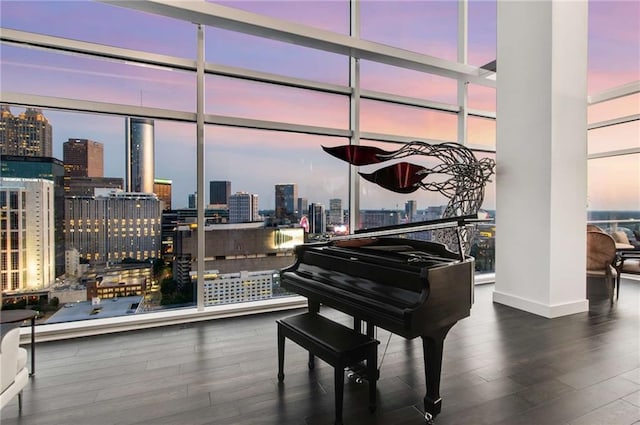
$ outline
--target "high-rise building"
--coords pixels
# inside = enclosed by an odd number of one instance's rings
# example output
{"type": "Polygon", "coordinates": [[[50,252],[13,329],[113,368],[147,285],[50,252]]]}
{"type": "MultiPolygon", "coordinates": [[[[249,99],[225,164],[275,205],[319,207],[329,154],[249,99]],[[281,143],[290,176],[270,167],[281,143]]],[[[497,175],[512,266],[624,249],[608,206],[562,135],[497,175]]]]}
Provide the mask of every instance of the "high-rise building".
{"type": "Polygon", "coordinates": [[[329,200],[329,225],[339,224],[343,224],[344,219],[343,218],[342,200],[335,198],[329,200]]]}
{"type": "Polygon", "coordinates": [[[188,195],[188,208],[197,208],[197,193],[193,193],[188,195]]]}
{"type": "Polygon", "coordinates": [[[93,196],[97,188],[98,189],[123,190],[124,188],[123,179],[119,177],[72,177],[65,182],[69,186],[65,188],[66,196],[93,196]]]}
{"type": "Polygon", "coordinates": [[[81,257],[93,264],[102,264],[121,261],[127,258],[142,260],[153,258],[159,258],[161,245],[161,217],[160,202],[154,193],[133,193],[118,191],[97,190],[95,196],[87,197],[66,197],[65,202],[66,244],[67,249],[77,249],[81,257]]]}
{"type": "Polygon", "coordinates": [[[7,177],[34,179],[44,179],[52,181],[54,185],[54,214],[55,268],[55,275],[58,276],[65,273],[64,218],[64,169],[62,161],[49,157],[36,157],[22,156],[0,155],[0,176],[7,177]]]}
{"type": "Polygon", "coordinates": [[[127,117],[125,122],[126,144],[126,170],[125,183],[127,192],[134,192],[153,193],[154,187],[155,172],[154,165],[154,121],[150,119],[127,117]]]}
{"type": "Polygon", "coordinates": [[[297,201],[297,209],[299,217],[300,218],[302,218],[302,216],[306,215],[308,211],[308,199],[306,198],[298,198],[297,201]]]}
{"type": "Polygon", "coordinates": [[[446,206],[445,205],[442,205],[438,206],[430,206],[425,209],[424,214],[424,219],[427,220],[433,220],[437,219],[442,218],[445,211],[446,206]]]}
{"type": "Polygon", "coordinates": [[[413,200],[408,200],[405,204],[405,213],[407,221],[408,222],[413,222],[416,216],[417,212],[417,201],[413,200]]]}
{"type": "Polygon", "coordinates": [[[210,181],[210,200],[209,204],[216,205],[229,205],[229,198],[231,195],[231,182],[227,181],[210,181]]]}
{"type": "Polygon", "coordinates": [[[102,143],[86,139],[68,139],[68,141],[63,143],[63,159],[65,171],[65,175],[69,177],[104,177],[104,148],[102,143]]]}
{"type": "Polygon", "coordinates": [[[50,180],[0,177],[0,209],[3,213],[0,217],[0,286],[3,292],[28,290],[49,288],[55,279],[54,183],[50,180]]]}
{"type": "Polygon", "coordinates": [[[251,194],[244,192],[239,192],[229,197],[229,223],[241,223],[254,222],[259,220],[258,207],[258,194],[251,194]]]}
{"type": "Polygon", "coordinates": [[[172,188],[172,181],[165,179],[160,179],[156,178],[154,181],[154,192],[162,203],[162,210],[171,210],[172,188]]]}
{"type": "Polygon", "coordinates": [[[297,185],[292,183],[287,184],[279,184],[275,185],[275,216],[276,220],[285,221],[283,220],[297,221],[298,215],[296,210],[298,197],[297,185]]]}
{"type": "MultiPolygon", "coordinates": [[[[248,271],[241,271],[237,273],[220,274],[216,269],[212,271],[205,271],[204,276],[204,306],[249,302],[272,298],[273,294],[273,288],[278,277],[278,270],[248,271]]],[[[197,282],[197,272],[192,270],[189,274],[194,284],[197,282]]]]}
{"type": "Polygon", "coordinates": [[[0,108],[0,154],[7,155],[30,156],[38,156],[51,157],[53,152],[52,147],[52,127],[46,118],[39,109],[32,108],[28,108],[18,116],[14,116],[7,105],[2,105],[0,108]]]}
{"type": "Polygon", "coordinates": [[[326,222],[325,209],[323,205],[318,203],[311,203],[309,206],[308,223],[309,221],[309,233],[321,234],[326,232],[326,222]]]}
{"type": "Polygon", "coordinates": [[[394,210],[387,210],[384,209],[380,210],[360,210],[361,229],[370,229],[378,227],[388,226],[400,224],[401,222],[402,211],[394,210]]]}

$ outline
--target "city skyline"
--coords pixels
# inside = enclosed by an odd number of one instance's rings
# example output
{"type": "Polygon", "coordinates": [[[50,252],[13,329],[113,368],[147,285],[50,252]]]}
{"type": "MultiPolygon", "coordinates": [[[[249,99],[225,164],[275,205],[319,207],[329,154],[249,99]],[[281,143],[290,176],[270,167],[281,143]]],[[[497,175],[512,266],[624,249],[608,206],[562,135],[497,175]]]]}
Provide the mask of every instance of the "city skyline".
{"type": "MultiPolygon", "coordinates": [[[[348,199],[346,176],[348,168],[321,153],[321,145],[345,145],[349,139],[213,126],[206,126],[205,180],[232,180],[235,190],[259,194],[262,209],[272,209],[273,186],[282,180],[282,174],[297,176],[300,196],[327,205],[332,198],[348,199]],[[255,167],[269,159],[268,167],[255,167]]],[[[3,46],[2,83],[12,91],[192,111],[195,106],[185,73],[158,70],[30,51],[26,52],[12,46],[3,46]],[[77,75],[85,75],[91,90],[68,79],[77,75]],[[47,79],[38,78],[38,70],[47,72],[47,79]]],[[[158,17],[136,21],[135,29],[127,28],[140,14],[98,3],[74,2],[2,2],[3,27],[13,28],[184,57],[195,57],[194,26],[168,19],[158,27],[158,17]],[[98,17],[107,10],[123,30],[116,31],[98,17]],[[77,25],[63,25],[64,19],[54,19],[65,14],[75,16],[77,25]]],[[[343,128],[347,128],[347,100],[316,94],[296,98],[299,91],[209,76],[207,80],[207,113],[343,128]]],[[[455,60],[455,2],[371,2],[362,2],[362,38],[455,60]],[[399,34],[383,30],[393,19],[402,22],[406,33],[399,34]]],[[[591,2],[590,1],[589,90],[591,94],[637,79],[640,72],[638,48],[640,5],[636,2],[591,2]]],[[[255,39],[207,27],[207,55],[218,63],[347,85],[347,62],[344,57],[255,39]],[[229,43],[215,43],[216,38],[229,43]]],[[[187,205],[189,195],[195,191],[195,125],[156,120],[156,177],[173,180],[173,203],[177,209],[187,205]]],[[[124,177],[124,117],[103,116],[44,110],[54,129],[54,158],[61,158],[62,141],[83,137],[105,144],[105,176],[124,177]]],[[[638,209],[640,163],[638,154],[590,161],[590,189],[588,209],[638,209]],[[615,169],[616,185],[609,183],[615,169]]],[[[455,116],[436,112],[421,113],[405,107],[387,107],[371,101],[363,102],[362,130],[401,135],[415,134],[435,140],[457,140],[455,116]]],[[[455,82],[441,77],[430,77],[363,61],[362,85],[368,89],[418,96],[437,101],[455,103],[455,82]]],[[[235,2],[218,3],[347,34],[348,30],[348,2],[235,2]]],[[[495,58],[495,2],[471,2],[469,6],[469,62],[479,66],[495,58]]],[[[638,147],[637,123],[589,132],[589,153],[638,147]]],[[[416,198],[419,209],[446,202],[422,191],[412,198],[390,194],[365,183],[361,185],[361,208],[403,208],[405,200],[416,198]]],[[[589,122],[637,113],[636,96],[589,108],[589,122]]],[[[469,139],[475,147],[491,147],[495,139],[495,126],[481,119],[473,122],[469,139]]],[[[472,86],[469,98],[470,107],[495,110],[495,90],[472,86]]],[[[494,183],[489,184],[485,199],[488,210],[495,206],[494,183]]],[[[14,115],[22,110],[12,107],[14,115]]]]}

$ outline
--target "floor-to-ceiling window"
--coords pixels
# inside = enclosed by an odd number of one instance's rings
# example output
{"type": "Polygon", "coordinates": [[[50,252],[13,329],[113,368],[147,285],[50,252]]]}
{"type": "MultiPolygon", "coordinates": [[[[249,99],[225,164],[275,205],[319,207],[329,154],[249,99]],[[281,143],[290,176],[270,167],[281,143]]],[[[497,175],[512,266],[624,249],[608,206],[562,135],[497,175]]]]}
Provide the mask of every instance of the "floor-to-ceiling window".
{"type": "MultiPolygon", "coordinates": [[[[214,2],[250,14],[232,17],[225,8],[211,11],[210,19],[203,19],[204,94],[204,186],[198,191],[197,102],[198,28],[186,15],[189,4],[162,11],[142,2],[120,5],[97,2],[1,2],[2,16],[2,101],[16,118],[28,108],[39,108],[53,128],[53,156],[62,160],[62,144],[70,139],[90,139],[104,144],[104,177],[125,177],[125,118],[132,116],[154,120],[155,177],[171,181],[173,215],[162,226],[167,235],[158,255],[138,264],[140,276],[125,277],[136,264],[132,249],[113,258],[129,260],[126,268],[110,274],[118,264],[93,264],[98,255],[81,247],[68,247],[71,259],[94,273],[62,276],[48,288],[60,304],[42,309],[53,311],[76,301],[91,303],[86,291],[87,282],[129,282],[118,298],[132,297],[119,313],[146,313],[167,309],[271,299],[282,295],[274,271],[293,261],[291,245],[281,242],[321,237],[358,228],[437,218],[448,201],[439,194],[419,190],[409,195],[393,193],[362,179],[351,180],[349,166],[325,153],[321,148],[356,143],[392,150],[412,140],[434,143],[456,140],[475,150],[477,157],[495,157],[495,89],[491,79],[470,76],[476,72],[490,77],[492,70],[477,70],[495,59],[495,1],[444,2],[345,1],[328,2],[286,1],[255,2],[241,1],[214,2]],[[230,182],[228,196],[248,194],[253,212],[240,223],[232,221],[228,203],[213,202],[209,182],[230,182]],[[195,271],[198,258],[204,259],[206,300],[197,300],[195,271]],[[292,208],[275,187],[288,184],[296,198],[292,208]],[[198,196],[206,207],[204,223],[198,223],[194,208],[198,196]],[[204,253],[196,242],[199,225],[206,228],[204,253]],[[352,28],[350,13],[358,13],[358,28],[352,28]],[[359,58],[355,67],[350,62],[350,48],[359,58]],[[146,290],[136,285],[143,278],[146,290]]],[[[640,163],[637,98],[637,28],[632,21],[617,22],[615,39],[604,30],[614,23],[598,22],[602,5],[593,2],[589,93],[598,93],[634,80],[625,97],[590,106],[589,155],[590,209],[638,211],[640,163]],[[607,41],[623,48],[622,72],[610,74],[607,41]],[[624,103],[625,109],[607,107],[624,103]]],[[[495,228],[490,222],[480,229],[474,251],[478,273],[492,272],[495,228]]],[[[495,182],[488,183],[482,208],[490,219],[495,213],[495,182]]],[[[620,2],[613,16],[633,16],[636,6],[620,2]]],[[[108,238],[110,222],[92,224],[92,231],[108,238]]]]}
{"type": "Polygon", "coordinates": [[[608,230],[625,230],[631,243],[640,244],[640,225],[638,221],[640,217],[640,52],[638,48],[640,5],[635,2],[590,2],[589,15],[589,68],[588,91],[589,95],[588,120],[588,216],[589,220],[608,230]]]}

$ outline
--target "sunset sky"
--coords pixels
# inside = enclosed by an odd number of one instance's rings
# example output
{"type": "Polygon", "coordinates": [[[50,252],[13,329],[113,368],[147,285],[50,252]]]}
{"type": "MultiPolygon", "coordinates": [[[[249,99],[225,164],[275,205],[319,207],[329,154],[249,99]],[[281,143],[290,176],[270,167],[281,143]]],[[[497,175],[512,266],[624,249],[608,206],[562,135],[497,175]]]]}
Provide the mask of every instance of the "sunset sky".
{"type": "MultiPolygon", "coordinates": [[[[328,205],[330,198],[342,198],[346,207],[347,193],[346,165],[323,153],[320,145],[348,144],[346,139],[209,126],[206,132],[206,180],[231,180],[232,190],[259,194],[261,209],[273,208],[275,183],[299,183],[299,196],[328,205]]],[[[189,73],[148,68],[1,44],[0,81],[2,91],[27,93],[195,112],[195,77],[189,73]]],[[[0,1],[0,24],[4,27],[186,58],[195,59],[195,25],[89,1],[0,1]]],[[[210,76],[206,80],[206,113],[348,129],[348,98],[210,76]]],[[[456,58],[457,1],[362,1],[362,38],[451,60],[456,58]]],[[[211,28],[205,29],[207,62],[343,85],[348,85],[348,58],[211,28]]],[[[640,1],[589,1],[589,95],[640,79],[640,1]]],[[[173,180],[173,208],[186,207],[188,194],[196,192],[195,125],[156,121],[156,177],[173,180]]],[[[105,144],[105,177],[124,176],[124,118],[49,111],[43,111],[54,128],[54,156],[62,160],[62,144],[70,138],[87,138],[105,144]]],[[[589,161],[589,209],[640,209],[640,154],[589,161]]],[[[361,130],[443,140],[456,140],[456,118],[452,115],[362,101],[361,130]]],[[[362,88],[456,104],[455,81],[362,61],[362,88]]],[[[348,35],[348,1],[228,1],[219,3],[348,35]]],[[[496,3],[487,1],[471,1],[469,8],[469,63],[479,66],[495,59],[496,3]]],[[[640,147],[640,126],[637,122],[589,132],[589,153],[640,147]]],[[[362,185],[362,208],[403,208],[405,200],[417,199],[419,209],[445,202],[430,194],[418,192],[411,196],[390,194],[367,183],[362,185]]],[[[589,111],[589,122],[640,113],[640,94],[630,98],[592,107],[589,111]]],[[[495,123],[475,118],[470,124],[469,141],[479,147],[495,146],[495,123]]],[[[495,110],[495,90],[471,85],[470,108],[495,110]]],[[[486,208],[496,207],[493,186],[487,190],[486,208]]],[[[14,115],[24,111],[13,107],[14,115]]]]}

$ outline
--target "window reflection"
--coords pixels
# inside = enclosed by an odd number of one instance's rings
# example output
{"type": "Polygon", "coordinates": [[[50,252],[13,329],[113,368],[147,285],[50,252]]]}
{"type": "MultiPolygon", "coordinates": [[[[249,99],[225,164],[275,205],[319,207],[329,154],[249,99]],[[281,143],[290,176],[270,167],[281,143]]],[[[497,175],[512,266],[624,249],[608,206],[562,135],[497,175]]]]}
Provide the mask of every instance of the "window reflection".
{"type": "Polygon", "coordinates": [[[148,67],[95,58],[2,45],[2,82],[4,90],[10,89],[29,94],[94,101],[195,112],[195,75],[182,71],[148,67]]]}

